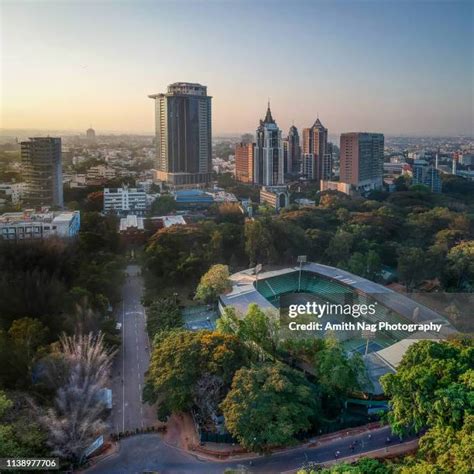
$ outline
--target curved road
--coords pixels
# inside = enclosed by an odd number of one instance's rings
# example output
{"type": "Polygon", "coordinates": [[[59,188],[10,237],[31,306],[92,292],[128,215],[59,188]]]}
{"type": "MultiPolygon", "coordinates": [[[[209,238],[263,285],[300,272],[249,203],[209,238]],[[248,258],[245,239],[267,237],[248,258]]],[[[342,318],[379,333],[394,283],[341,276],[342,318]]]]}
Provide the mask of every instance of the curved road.
{"type": "MultiPolygon", "coordinates": [[[[325,442],[319,446],[312,448],[296,448],[287,452],[277,453],[270,456],[263,456],[253,459],[251,463],[247,460],[235,461],[204,461],[191,454],[165,444],[157,434],[146,434],[125,439],[121,441],[120,451],[89,469],[87,473],[108,474],[141,474],[145,472],[156,472],[160,474],[217,473],[223,473],[226,468],[246,468],[248,473],[269,473],[274,474],[297,469],[309,462],[327,462],[335,459],[335,452],[340,451],[340,458],[363,453],[386,447],[386,439],[390,434],[390,430],[387,426],[376,430],[372,430],[370,440],[367,433],[325,442]],[[353,453],[350,449],[349,445],[356,440],[358,445],[353,453]]],[[[388,446],[392,446],[401,442],[394,436],[388,446]]]]}

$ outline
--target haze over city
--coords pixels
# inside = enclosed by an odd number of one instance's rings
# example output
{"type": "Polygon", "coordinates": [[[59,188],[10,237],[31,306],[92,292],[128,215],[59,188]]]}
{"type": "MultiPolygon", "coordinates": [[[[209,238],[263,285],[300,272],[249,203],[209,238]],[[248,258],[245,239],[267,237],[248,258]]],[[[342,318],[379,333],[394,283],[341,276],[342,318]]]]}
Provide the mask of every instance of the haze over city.
{"type": "Polygon", "coordinates": [[[168,84],[178,81],[196,82],[207,85],[209,94],[213,96],[213,135],[254,131],[270,97],[275,120],[285,131],[293,122],[299,127],[311,126],[318,114],[332,133],[357,130],[370,130],[388,134],[469,135],[473,133],[473,4],[467,1],[435,2],[278,2],[123,2],[44,2],[38,4],[22,2],[2,2],[1,129],[31,128],[39,129],[84,130],[91,125],[99,132],[154,133],[154,107],[147,95],[165,91],[168,84]]]}

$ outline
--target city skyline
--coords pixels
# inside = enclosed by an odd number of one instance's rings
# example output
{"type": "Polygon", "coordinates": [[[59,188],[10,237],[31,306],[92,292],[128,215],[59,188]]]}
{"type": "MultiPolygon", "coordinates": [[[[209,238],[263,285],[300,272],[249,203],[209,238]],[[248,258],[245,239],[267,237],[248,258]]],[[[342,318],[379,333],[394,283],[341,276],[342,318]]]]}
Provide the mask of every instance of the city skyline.
{"type": "Polygon", "coordinates": [[[366,130],[395,135],[469,135],[473,132],[472,3],[466,2],[296,2],[290,5],[275,1],[255,5],[249,2],[230,3],[194,2],[81,3],[2,3],[2,108],[1,127],[5,129],[33,128],[38,129],[84,130],[91,125],[95,130],[153,134],[154,112],[147,96],[174,82],[194,82],[206,84],[213,99],[213,135],[254,131],[269,96],[280,127],[285,133],[293,123],[301,130],[312,125],[318,114],[332,134],[366,130]],[[315,14],[322,20],[314,24],[315,14]]]}

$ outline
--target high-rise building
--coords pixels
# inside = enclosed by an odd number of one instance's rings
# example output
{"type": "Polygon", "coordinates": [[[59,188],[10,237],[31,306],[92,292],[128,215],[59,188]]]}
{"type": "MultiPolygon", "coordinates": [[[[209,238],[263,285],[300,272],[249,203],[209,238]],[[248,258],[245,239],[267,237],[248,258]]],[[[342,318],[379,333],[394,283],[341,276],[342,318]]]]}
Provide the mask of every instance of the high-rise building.
{"type": "Polygon", "coordinates": [[[301,168],[301,151],[299,134],[297,129],[294,125],[290,127],[288,135],[288,165],[289,173],[296,173],[300,172],[301,168]]]}
{"type": "Polygon", "coordinates": [[[96,137],[95,130],[92,128],[90,128],[86,130],[86,136],[87,140],[92,142],[95,141],[96,137]]]}
{"type": "Polygon", "coordinates": [[[260,124],[256,132],[256,141],[254,157],[254,180],[255,184],[267,186],[276,186],[284,184],[284,165],[283,148],[281,135],[281,131],[278,127],[272,116],[270,108],[270,104],[268,104],[266,115],[264,120],[260,120],[260,124]]]}
{"type": "Polygon", "coordinates": [[[352,133],[342,133],[340,139],[340,181],[353,185],[356,189],[361,191],[380,188],[383,184],[384,141],[384,135],[379,133],[372,133],[354,132],[352,133]]]}
{"type": "Polygon", "coordinates": [[[207,95],[207,87],[192,83],[179,82],[169,85],[166,93],[161,93],[148,96],[155,100],[156,141],[157,163],[157,178],[176,186],[185,186],[208,183],[212,177],[211,108],[211,97],[207,95]]]}
{"type": "Polygon", "coordinates": [[[303,154],[307,155],[311,153],[314,157],[313,172],[311,176],[307,176],[308,179],[315,180],[319,183],[320,179],[328,179],[328,169],[332,166],[328,152],[328,130],[324,127],[319,118],[318,117],[312,127],[303,129],[303,154]]]}
{"type": "Polygon", "coordinates": [[[21,149],[22,171],[25,187],[24,199],[27,204],[34,206],[54,206],[63,207],[63,192],[62,173],[61,150],[61,138],[43,137],[36,137],[28,139],[29,141],[21,142],[21,149]]]}
{"type": "Polygon", "coordinates": [[[236,180],[245,183],[253,184],[254,180],[254,150],[255,144],[251,143],[240,143],[235,146],[235,176],[236,180]]]}

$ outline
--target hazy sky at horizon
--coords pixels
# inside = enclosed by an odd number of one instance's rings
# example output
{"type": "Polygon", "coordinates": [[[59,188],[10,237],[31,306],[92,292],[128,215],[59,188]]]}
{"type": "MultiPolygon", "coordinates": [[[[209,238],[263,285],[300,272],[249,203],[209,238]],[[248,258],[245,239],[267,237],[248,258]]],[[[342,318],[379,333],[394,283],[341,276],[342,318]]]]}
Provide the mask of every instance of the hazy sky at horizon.
{"type": "Polygon", "coordinates": [[[169,83],[180,81],[197,82],[208,86],[208,93],[213,96],[213,134],[253,131],[265,113],[267,98],[271,99],[273,116],[285,132],[293,121],[299,127],[310,126],[318,114],[330,133],[365,130],[396,134],[472,134],[474,126],[474,1],[298,1],[154,1],[41,1],[31,2],[1,0],[1,128],[69,129],[83,130],[91,125],[98,131],[152,132],[154,128],[154,106],[147,94],[164,92],[169,83]]]}

